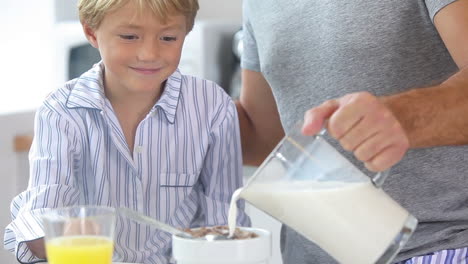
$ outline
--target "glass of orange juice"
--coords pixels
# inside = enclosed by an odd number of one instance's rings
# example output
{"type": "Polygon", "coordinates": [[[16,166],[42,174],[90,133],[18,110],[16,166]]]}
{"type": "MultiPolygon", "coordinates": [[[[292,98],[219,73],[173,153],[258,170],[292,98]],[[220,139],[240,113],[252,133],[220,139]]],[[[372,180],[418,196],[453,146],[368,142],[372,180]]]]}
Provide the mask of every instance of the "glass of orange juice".
{"type": "Polygon", "coordinates": [[[111,264],[113,252],[113,240],[115,225],[115,208],[100,206],[77,206],[75,207],[69,207],[53,209],[43,216],[47,259],[49,264],[111,264]]]}

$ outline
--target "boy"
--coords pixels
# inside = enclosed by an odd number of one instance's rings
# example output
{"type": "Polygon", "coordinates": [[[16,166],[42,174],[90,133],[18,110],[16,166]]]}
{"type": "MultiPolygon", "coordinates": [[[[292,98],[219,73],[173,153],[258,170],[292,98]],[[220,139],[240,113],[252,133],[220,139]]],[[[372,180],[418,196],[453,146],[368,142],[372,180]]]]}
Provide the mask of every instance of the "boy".
{"type": "MultiPolygon", "coordinates": [[[[17,196],[12,203],[13,222],[7,226],[5,234],[5,247],[16,252],[17,259],[23,263],[32,263],[45,258],[42,225],[39,217],[51,208],[82,204],[105,205],[115,207],[128,207],[177,227],[202,226],[226,224],[231,193],[241,185],[241,158],[239,132],[236,109],[231,99],[214,83],[183,75],[177,69],[185,36],[192,28],[198,7],[198,0],[146,0],[138,1],[100,0],[80,0],[79,5],[80,19],[86,36],[91,44],[100,51],[102,61],[80,77],[69,82],[62,88],[51,94],[37,112],[34,141],[30,154],[31,173],[28,190],[17,196]]],[[[141,263],[169,263],[171,235],[120,217],[116,223],[114,260],[141,263]]],[[[242,213],[238,219],[239,225],[249,225],[248,217],[242,213]]]]}

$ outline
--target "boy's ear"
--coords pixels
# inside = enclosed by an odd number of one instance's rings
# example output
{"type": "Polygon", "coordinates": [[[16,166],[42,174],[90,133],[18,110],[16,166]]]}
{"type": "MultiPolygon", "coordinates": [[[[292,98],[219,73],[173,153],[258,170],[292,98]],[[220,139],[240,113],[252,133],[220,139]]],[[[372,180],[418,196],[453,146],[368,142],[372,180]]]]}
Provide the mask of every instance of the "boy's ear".
{"type": "Polygon", "coordinates": [[[89,42],[93,47],[97,49],[98,47],[97,36],[96,38],[95,30],[90,27],[87,23],[82,23],[82,27],[85,35],[89,42]]]}

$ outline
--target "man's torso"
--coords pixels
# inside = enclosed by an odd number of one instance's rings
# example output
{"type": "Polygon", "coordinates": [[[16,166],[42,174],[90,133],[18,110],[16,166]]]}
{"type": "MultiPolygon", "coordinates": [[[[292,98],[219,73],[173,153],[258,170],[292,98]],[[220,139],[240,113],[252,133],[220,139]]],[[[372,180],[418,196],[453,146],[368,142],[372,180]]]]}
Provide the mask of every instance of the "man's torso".
{"type": "MultiPolygon", "coordinates": [[[[258,48],[258,62],[248,32],[244,44],[243,67],[262,72],[272,88],[278,107],[283,126],[287,132],[297,120],[301,119],[306,110],[328,99],[339,97],[351,92],[368,91],[376,95],[386,95],[401,92],[411,88],[423,87],[439,83],[458,70],[432,23],[427,7],[442,6],[444,1],[390,1],[309,1],[272,1],[245,1],[244,11],[249,23],[244,26],[244,30],[251,31],[258,48]]],[[[420,225],[410,242],[398,259],[430,252],[440,249],[467,246],[468,226],[468,175],[468,147],[441,147],[409,151],[403,160],[391,169],[389,178],[383,187],[386,191],[420,220],[420,225]]],[[[284,229],[282,233],[284,263],[335,263],[330,258],[321,252],[312,244],[290,229],[284,229]]]]}

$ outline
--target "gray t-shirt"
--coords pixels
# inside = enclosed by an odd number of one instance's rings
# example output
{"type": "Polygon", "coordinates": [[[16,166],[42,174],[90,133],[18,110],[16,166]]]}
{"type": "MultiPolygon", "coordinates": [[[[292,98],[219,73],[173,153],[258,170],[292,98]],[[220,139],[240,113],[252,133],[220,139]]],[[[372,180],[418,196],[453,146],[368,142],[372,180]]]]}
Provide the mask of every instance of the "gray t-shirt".
{"type": "MultiPolygon", "coordinates": [[[[291,1],[269,0],[244,0],[244,50],[242,60],[242,68],[262,72],[272,89],[278,106],[283,126],[287,132],[297,120],[301,119],[306,110],[328,99],[339,97],[351,92],[368,91],[376,95],[386,95],[401,92],[413,88],[430,86],[442,81],[458,70],[434,27],[432,20],[437,12],[455,0],[384,0],[380,1],[360,0],[299,0],[291,1]]],[[[384,190],[420,220],[416,232],[396,260],[400,260],[444,249],[466,247],[468,242],[468,146],[439,147],[410,150],[402,160],[391,169],[389,178],[384,185],[384,190]]],[[[336,263],[310,242],[288,228],[282,228],[282,251],[285,264],[320,263],[336,263]]]]}

